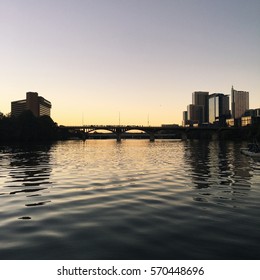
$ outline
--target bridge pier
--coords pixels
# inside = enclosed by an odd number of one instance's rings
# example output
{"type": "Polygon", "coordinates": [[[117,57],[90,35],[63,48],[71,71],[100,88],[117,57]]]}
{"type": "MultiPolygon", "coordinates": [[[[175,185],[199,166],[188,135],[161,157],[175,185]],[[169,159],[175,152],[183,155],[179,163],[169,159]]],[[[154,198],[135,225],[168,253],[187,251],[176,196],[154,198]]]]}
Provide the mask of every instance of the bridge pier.
{"type": "Polygon", "coordinates": [[[80,132],[79,130],[79,136],[84,142],[88,137],[88,133],[84,131],[86,130],[81,130],[80,132]]]}
{"type": "Polygon", "coordinates": [[[84,142],[87,138],[87,133],[85,133],[83,131],[82,137],[82,139],[84,142]]]}
{"type": "Polygon", "coordinates": [[[154,142],[155,140],[155,135],[154,134],[150,134],[150,142],[154,142]]]}
{"type": "Polygon", "coordinates": [[[121,133],[116,133],[116,138],[117,142],[121,142],[121,133]]]}

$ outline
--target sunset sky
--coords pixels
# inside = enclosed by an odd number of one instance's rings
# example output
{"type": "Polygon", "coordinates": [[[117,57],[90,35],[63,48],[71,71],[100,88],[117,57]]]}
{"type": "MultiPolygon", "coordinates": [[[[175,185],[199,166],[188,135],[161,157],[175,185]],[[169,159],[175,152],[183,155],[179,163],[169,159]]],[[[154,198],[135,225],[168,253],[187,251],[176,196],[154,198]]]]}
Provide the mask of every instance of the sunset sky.
{"type": "Polygon", "coordinates": [[[250,108],[260,108],[260,0],[93,0],[0,0],[0,111],[6,114],[10,111],[10,103],[15,100],[24,99],[27,91],[36,91],[42,96],[52,102],[52,117],[57,123],[66,125],[89,124],[119,124],[119,114],[121,124],[148,125],[157,125],[182,122],[182,113],[191,102],[193,91],[221,92],[230,95],[231,86],[238,90],[245,90],[250,92],[250,108]]]}

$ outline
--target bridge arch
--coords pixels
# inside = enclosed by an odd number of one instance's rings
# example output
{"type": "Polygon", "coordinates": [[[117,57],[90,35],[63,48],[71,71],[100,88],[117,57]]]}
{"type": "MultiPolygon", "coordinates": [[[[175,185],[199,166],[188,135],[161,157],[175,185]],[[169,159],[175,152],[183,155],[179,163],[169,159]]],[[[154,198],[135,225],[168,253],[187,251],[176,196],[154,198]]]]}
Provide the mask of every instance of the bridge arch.
{"type": "Polygon", "coordinates": [[[112,133],[116,133],[111,129],[107,128],[95,128],[91,129],[87,129],[86,131],[87,133],[91,133],[97,131],[101,131],[99,130],[104,131],[108,131],[112,133]]]}

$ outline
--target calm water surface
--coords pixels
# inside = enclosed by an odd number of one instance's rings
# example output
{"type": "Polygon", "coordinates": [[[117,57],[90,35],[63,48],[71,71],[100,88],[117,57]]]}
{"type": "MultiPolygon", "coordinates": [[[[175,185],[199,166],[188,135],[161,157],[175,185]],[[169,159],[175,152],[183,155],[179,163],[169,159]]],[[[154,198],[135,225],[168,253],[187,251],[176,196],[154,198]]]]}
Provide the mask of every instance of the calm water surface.
{"type": "Polygon", "coordinates": [[[50,145],[12,146],[0,145],[0,259],[260,259],[260,162],[240,154],[239,149],[246,143],[234,142],[168,141],[126,140],[118,143],[114,140],[90,140],[85,142],[77,141],[60,142],[50,145]]]}

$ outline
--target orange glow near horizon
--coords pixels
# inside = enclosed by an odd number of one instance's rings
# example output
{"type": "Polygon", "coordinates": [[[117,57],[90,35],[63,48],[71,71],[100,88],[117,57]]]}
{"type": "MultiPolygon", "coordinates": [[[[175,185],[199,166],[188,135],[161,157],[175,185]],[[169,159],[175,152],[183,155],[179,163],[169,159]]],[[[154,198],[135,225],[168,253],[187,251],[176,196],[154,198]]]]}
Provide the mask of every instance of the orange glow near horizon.
{"type": "Polygon", "coordinates": [[[96,124],[119,124],[119,117],[121,124],[147,125],[182,124],[182,113],[192,101],[191,94],[195,91],[230,94],[232,84],[238,90],[249,91],[250,108],[260,108],[259,59],[260,39],[258,35],[260,27],[259,13],[260,1],[238,1],[235,6],[232,1],[219,0],[211,2],[203,0],[203,17],[200,5],[191,0],[175,1],[135,1],[108,1],[102,0],[76,1],[33,1],[27,2],[12,0],[1,3],[1,54],[0,76],[4,77],[0,85],[0,112],[7,114],[11,109],[11,101],[23,99],[27,91],[35,91],[52,103],[51,116],[56,123],[67,125],[96,124]]]}

